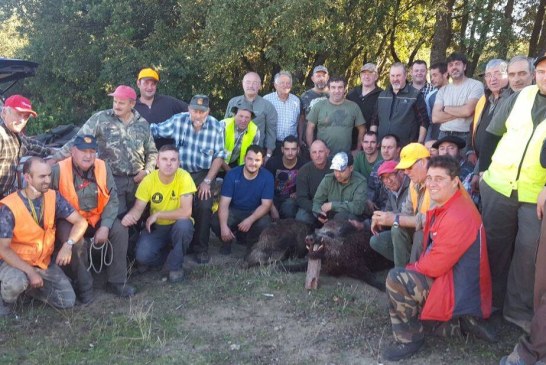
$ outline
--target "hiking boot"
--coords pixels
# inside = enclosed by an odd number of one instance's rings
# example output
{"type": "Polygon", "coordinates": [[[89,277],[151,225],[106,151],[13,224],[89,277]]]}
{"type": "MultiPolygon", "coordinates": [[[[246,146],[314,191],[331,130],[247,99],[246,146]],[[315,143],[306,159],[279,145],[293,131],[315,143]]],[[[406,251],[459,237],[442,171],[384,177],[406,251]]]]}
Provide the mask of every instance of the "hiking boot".
{"type": "Polygon", "coordinates": [[[14,312],[12,308],[14,306],[11,304],[6,303],[2,300],[0,298],[0,317],[4,317],[9,315],[14,312]]]}
{"type": "Polygon", "coordinates": [[[143,264],[138,264],[137,267],[137,273],[139,274],[143,274],[149,271],[150,269],[151,268],[147,265],[143,264]]]}
{"type": "Polygon", "coordinates": [[[519,356],[516,352],[512,352],[509,356],[505,356],[500,360],[499,365],[527,365],[519,356]]]}
{"type": "Polygon", "coordinates": [[[496,343],[498,340],[496,334],[493,330],[489,329],[484,322],[475,318],[471,316],[464,316],[460,318],[461,331],[465,334],[472,334],[476,337],[484,340],[491,343],[496,343]]]}
{"type": "Polygon", "coordinates": [[[526,332],[524,333],[530,334],[530,329],[531,325],[530,321],[527,320],[517,319],[505,314],[503,317],[506,321],[510,323],[515,325],[524,331],[526,332]]]}
{"type": "Polygon", "coordinates": [[[168,276],[168,281],[171,283],[175,283],[180,282],[184,280],[184,273],[183,269],[179,269],[181,270],[175,270],[169,271],[168,276]]]}
{"type": "Polygon", "coordinates": [[[421,348],[424,343],[424,338],[423,340],[408,343],[404,343],[396,342],[386,347],[383,351],[382,356],[384,360],[395,361],[411,357],[414,354],[421,348]]]}
{"type": "Polygon", "coordinates": [[[209,263],[210,259],[210,257],[208,253],[206,252],[195,253],[195,261],[199,264],[205,264],[209,263]]]}
{"type": "Polygon", "coordinates": [[[106,287],[106,291],[114,294],[120,297],[125,298],[131,297],[135,295],[136,294],[136,290],[133,286],[123,283],[116,284],[114,283],[107,283],[106,287]]]}
{"type": "Polygon", "coordinates": [[[78,298],[79,300],[82,305],[87,305],[93,302],[95,298],[94,297],[94,293],[92,289],[84,292],[79,293],[78,298]]]}
{"type": "Polygon", "coordinates": [[[223,255],[230,255],[232,251],[232,247],[231,243],[223,243],[219,251],[220,254],[223,255]]]}

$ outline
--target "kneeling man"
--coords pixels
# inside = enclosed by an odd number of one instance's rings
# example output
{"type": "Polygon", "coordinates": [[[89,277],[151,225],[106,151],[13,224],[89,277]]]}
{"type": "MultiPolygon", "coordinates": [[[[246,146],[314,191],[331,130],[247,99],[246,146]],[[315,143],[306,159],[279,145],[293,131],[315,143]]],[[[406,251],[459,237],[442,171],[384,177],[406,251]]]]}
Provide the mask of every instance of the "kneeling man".
{"type": "Polygon", "coordinates": [[[383,359],[397,361],[410,356],[418,351],[424,342],[423,320],[446,322],[459,317],[462,331],[472,333],[479,337],[492,341],[495,337],[477,323],[477,319],[489,318],[491,311],[491,281],[484,230],[480,215],[471,199],[462,187],[459,178],[459,162],[449,156],[440,156],[430,159],[426,179],[426,186],[436,206],[427,212],[424,233],[423,251],[418,260],[404,268],[393,268],[387,276],[386,286],[389,299],[389,311],[395,343],[384,350],[383,359]]]}
{"type": "Polygon", "coordinates": [[[122,220],[122,224],[127,227],[136,224],[142,215],[148,202],[150,205],[150,216],[146,221],[146,228],[141,232],[136,249],[136,260],[141,272],[145,271],[149,267],[160,267],[164,264],[168,272],[168,282],[178,282],[183,280],[184,274],[182,266],[186,250],[191,242],[194,230],[191,217],[192,209],[193,195],[196,191],[196,187],[190,174],[179,167],[179,150],[173,145],[165,145],[160,148],[157,163],[158,169],[146,176],[139,185],[135,195],[136,199],[135,204],[122,220]],[[173,246],[165,259],[163,253],[167,245],[173,246]]]}
{"type": "Polygon", "coordinates": [[[76,297],[70,282],[59,266],[69,265],[71,258],[73,245],[81,240],[88,224],[57,191],[49,190],[51,179],[51,168],[42,158],[32,157],[23,164],[23,172],[27,186],[22,190],[12,193],[0,201],[0,276],[1,288],[0,315],[7,315],[10,311],[9,306],[30,286],[29,295],[58,308],[68,308],[74,305],[76,297]],[[55,233],[55,222],[57,218],[62,218],[73,224],[72,229],[54,261],[51,260],[54,249],[55,233]],[[4,307],[4,302],[9,305],[4,307]]]}
{"type": "MultiPolygon", "coordinates": [[[[61,161],[52,168],[52,188],[58,190],[65,199],[86,219],[88,226],[83,244],[75,246],[72,252],[72,260],[71,265],[75,287],[79,300],[85,305],[93,300],[93,279],[92,274],[88,269],[90,260],[94,260],[89,255],[90,244],[106,251],[105,261],[111,258],[110,265],[106,267],[108,284],[105,289],[121,297],[132,297],[136,292],[135,288],[127,284],[127,261],[128,231],[117,218],[118,210],[118,197],[114,177],[109,166],[103,160],[96,158],[97,146],[96,138],[92,135],[76,136],[70,151],[72,156],[61,161]]],[[[67,241],[72,225],[67,221],[63,219],[57,221],[57,242],[61,243],[67,241]]]]}
{"type": "Polygon", "coordinates": [[[212,225],[213,231],[224,243],[220,253],[231,254],[231,243],[238,231],[240,241],[249,247],[257,241],[261,232],[271,224],[269,213],[273,202],[274,190],[274,177],[268,170],[262,168],[264,153],[261,147],[252,144],[246,151],[245,164],[232,169],[227,174],[223,182],[218,212],[213,216],[212,225]]]}

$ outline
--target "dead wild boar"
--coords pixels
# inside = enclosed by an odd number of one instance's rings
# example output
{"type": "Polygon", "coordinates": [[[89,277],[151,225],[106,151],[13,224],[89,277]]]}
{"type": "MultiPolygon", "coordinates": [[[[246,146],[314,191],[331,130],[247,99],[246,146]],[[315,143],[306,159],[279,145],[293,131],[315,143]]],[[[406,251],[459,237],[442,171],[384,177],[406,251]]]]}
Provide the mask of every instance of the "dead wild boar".
{"type": "Polygon", "coordinates": [[[255,243],[246,257],[246,267],[269,264],[281,261],[290,258],[301,258],[305,257],[307,250],[305,243],[305,239],[308,234],[312,232],[311,227],[304,223],[293,219],[284,219],[272,224],[260,234],[259,241],[255,243]]]}
{"type": "Polygon", "coordinates": [[[385,291],[385,286],[384,282],[377,279],[374,272],[384,270],[392,267],[393,263],[383,257],[372,249],[369,243],[371,234],[368,230],[358,231],[348,222],[330,220],[324,224],[324,226],[306,237],[306,243],[309,250],[309,259],[321,259],[321,271],[332,276],[346,276],[361,280],[381,290],[385,291]]]}

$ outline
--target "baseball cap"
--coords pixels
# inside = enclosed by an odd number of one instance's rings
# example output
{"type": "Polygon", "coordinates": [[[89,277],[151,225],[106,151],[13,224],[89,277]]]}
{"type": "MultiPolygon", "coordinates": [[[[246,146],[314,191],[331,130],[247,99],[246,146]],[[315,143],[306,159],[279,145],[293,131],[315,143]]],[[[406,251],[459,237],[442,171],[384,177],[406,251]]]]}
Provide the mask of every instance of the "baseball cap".
{"type": "Polygon", "coordinates": [[[391,161],[386,161],[381,164],[378,170],[378,176],[385,174],[393,173],[398,171],[396,168],[398,162],[393,160],[389,160],[391,161]]]}
{"type": "Polygon", "coordinates": [[[37,114],[32,108],[32,105],[29,99],[26,98],[20,95],[12,95],[5,100],[4,105],[6,107],[10,107],[18,111],[18,112],[29,113],[36,118],[37,114]]]}
{"type": "Polygon", "coordinates": [[[141,70],[138,75],[138,80],[145,78],[151,78],[157,81],[159,81],[159,75],[157,71],[151,68],[145,68],[141,70]]]}
{"type": "Polygon", "coordinates": [[[445,142],[455,143],[460,150],[466,146],[466,142],[462,139],[459,137],[451,135],[447,135],[442,138],[436,141],[432,146],[432,148],[438,149],[441,144],[445,142]]]}
{"type": "Polygon", "coordinates": [[[338,152],[333,158],[332,161],[332,165],[331,163],[330,169],[334,170],[338,170],[342,172],[346,170],[347,167],[352,166],[354,161],[353,157],[351,153],[342,152],[338,152]]]}
{"type": "Polygon", "coordinates": [[[113,93],[108,94],[109,96],[121,98],[125,99],[129,99],[136,100],[137,96],[135,91],[132,87],[124,85],[119,85],[115,90],[113,93]]]}
{"type": "Polygon", "coordinates": [[[541,52],[537,57],[534,63],[535,68],[541,61],[546,60],[546,52],[541,52]]]}
{"type": "Polygon", "coordinates": [[[377,73],[377,68],[375,64],[371,63],[366,63],[361,67],[360,72],[367,71],[373,72],[377,73]]]}
{"type": "Polygon", "coordinates": [[[420,159],[430,157],[430,153],[425,146],[419,143],[410,143],[404,147],[401,151],[400,155],[401,159],[399,163],[397,164],[396,169],[406,169],[411,167],[414,163],[420,159]]]}
{"type": "Polygon", "coordinates": [[[194,96],[193,96],[190,102],[189,107],[193,108],[193,109],[205,111],[209,109],[209,100],[208,96],[199,94],[194,96]]]}
{"type": "Polygon", "coordinates": [[[80,136],[78,135],[75,139],[74,143],[74,147],[78,148],[79,150],[83,150],[90,149],[97,150],[97,143],[96,138],[92,135],[88,135],[80,136]]]}
{"type": "Polygon", "coordinates": [[[249,111],[251,113],[252,119],[255,118],[255,113],[253,112],[253,108],[252,104],[248,102],[243,98],[236,102],[236,103],[232,108],[232,113],[235,114],[240,109],[249,111]]]}
{"type": "Polygon", "coordinates": [[[320,65],[316,66],[313,70],[313,74],[317,73],[318,72],[323,72],[327,74],[328,74],[328,71],[326,67],[322,65],[320,65]]]}

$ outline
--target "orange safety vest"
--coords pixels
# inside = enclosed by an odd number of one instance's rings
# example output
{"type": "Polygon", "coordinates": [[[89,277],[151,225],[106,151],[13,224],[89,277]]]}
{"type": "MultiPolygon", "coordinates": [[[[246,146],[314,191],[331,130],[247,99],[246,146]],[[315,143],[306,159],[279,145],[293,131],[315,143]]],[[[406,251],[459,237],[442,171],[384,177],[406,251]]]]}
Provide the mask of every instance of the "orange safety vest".
{"type": "Polygon", "coordinates": [[[94,227],[100,219],[105,206],[108,203],[110,195],[107,186],[107,171],[105,162],[97,158],[94,165],[94,173],[98,190],[97,203],[97,207],[89,211],[80,210],[78,197],[74,185],[72,158],[68,158],[59,162],[59,191],[64,198],[85,218],[90,225],[94,227]]]}
{"type": "Polygon", "coordinates": [[[36,266],[45,270],[49,265],[54,248],[55,238],[55,217],[56,195],[55,190],[48,190],[43,196],[44,201],[43,208],[43,228],[37,224],[17,192],[12,193],[0,201],[0,203],[8,207],[14,216],[16,222],[13,231],[13,235],[10,245],[11,249],[23,260],[32,266],[36,266]]]}

